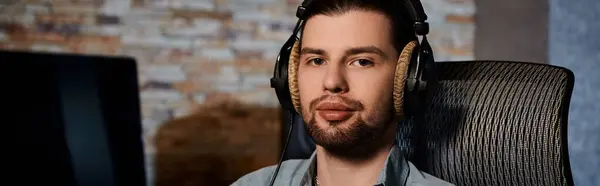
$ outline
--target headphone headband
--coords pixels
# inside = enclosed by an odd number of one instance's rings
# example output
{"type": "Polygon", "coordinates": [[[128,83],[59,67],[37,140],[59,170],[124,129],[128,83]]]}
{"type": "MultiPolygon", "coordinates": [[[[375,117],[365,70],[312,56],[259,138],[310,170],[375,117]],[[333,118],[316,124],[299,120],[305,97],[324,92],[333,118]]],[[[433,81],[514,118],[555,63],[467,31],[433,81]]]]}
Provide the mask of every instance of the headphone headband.
{"type": "MultiPolygon", "coordinates": [[[[428,34],[429,30],[429,26],[426,21],[428,18],[420,1],[421,0],[404,0],[405,9],[408,11],[410,18],[414,23],[414,27],[416,34],[422,36],[428,34]]],[[[296,16],[301,20],[305,20],[306,18],[305,12],[308,7],[313,0],[304,0],[298,8],[297,7],[296,16]]]]}
{"type": "Polygon", "coordinates": [[[304,20],[305,19],[304,14],[307,8],[313,0],[304,0],[298,8],[297,7],[296,15],[300,20],[304,20]]]}

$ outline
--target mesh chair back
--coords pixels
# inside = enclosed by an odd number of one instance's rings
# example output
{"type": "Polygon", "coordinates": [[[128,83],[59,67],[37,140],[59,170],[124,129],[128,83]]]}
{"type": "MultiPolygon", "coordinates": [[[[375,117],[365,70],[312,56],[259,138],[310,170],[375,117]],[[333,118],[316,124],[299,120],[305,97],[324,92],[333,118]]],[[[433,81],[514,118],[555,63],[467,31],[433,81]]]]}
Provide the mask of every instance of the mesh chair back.
{"type": "Polygon", "coordinates": [[[407,121],[399,130],[399,144],[408,154],[410,160],[422,170],[440,178],[459,185],[497,185],[501,186],[518,185],[573,185],[567,148],[567,117],[574,78],[573,73],[567,69],[548,65],[513,62],[481,61],[477,62],[451,62],[439,63],[440,71],[438,85],[433,92],[433,100],[423,118],[415,120],[420,122],[407,121]]]}

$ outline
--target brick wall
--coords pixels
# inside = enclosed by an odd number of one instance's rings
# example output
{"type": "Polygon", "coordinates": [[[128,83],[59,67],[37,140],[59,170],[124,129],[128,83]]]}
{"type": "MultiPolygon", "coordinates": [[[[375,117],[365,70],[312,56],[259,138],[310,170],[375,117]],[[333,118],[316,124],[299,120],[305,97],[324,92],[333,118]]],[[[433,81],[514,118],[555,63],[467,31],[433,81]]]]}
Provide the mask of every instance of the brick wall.
{"type": "MultiPolygon", "coordinates": [[[[139,64],[144,132],[148,143],[158,125],[171,118],[186,115],[193,106],[219,96],[232,96],[245,102],[256,103],[275,108],[278,104],[273,91],[268,84],[277,53],[282,43],[288,37],[296,21],[294,14],[300,0],[54,0],[8,0],[0,2],[0,48],[14,50],[28,50],[111,55],[126,55],[135,57],[139,64]]],[[[432,30],[429,36],[438,60],[460,60],[473,58],[474,15],[475,7],[473,0],[424,0],[423,4],[429,15],[432,30]]],[[[149,143],[146,148],[149,155],[153,155],[154,149],[149,143]]]]}

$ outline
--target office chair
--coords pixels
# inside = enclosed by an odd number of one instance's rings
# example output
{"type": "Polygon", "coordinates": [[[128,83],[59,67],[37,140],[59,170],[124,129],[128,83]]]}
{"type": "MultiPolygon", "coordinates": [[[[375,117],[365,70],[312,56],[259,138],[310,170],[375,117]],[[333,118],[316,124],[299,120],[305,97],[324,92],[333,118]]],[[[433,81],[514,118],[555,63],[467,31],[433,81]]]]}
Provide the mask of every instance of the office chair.
{"type": "MultiPolygon", "coordinates": [[[[462,61],[460,62],[438,62],[438,79],[436,88],[432,92],[432,102],[427,108],[423,117],[400,123],[398,129],[398,144],[405,153],[407,158],[421,170],[442,179],[457,185],[496,185],[500,186],[523,185],[573,185],[567,146],[567,126],[569,105],[573,88],[574,76],[570,70],[555,66],[531,63],[500,61],[462,61]]],[[[301,116],[295,114],[287,115],[284,131],[291,124],[295,127],[284,159],[308,158],[314,149],[314,143],[306,133],[301,116]]]]}

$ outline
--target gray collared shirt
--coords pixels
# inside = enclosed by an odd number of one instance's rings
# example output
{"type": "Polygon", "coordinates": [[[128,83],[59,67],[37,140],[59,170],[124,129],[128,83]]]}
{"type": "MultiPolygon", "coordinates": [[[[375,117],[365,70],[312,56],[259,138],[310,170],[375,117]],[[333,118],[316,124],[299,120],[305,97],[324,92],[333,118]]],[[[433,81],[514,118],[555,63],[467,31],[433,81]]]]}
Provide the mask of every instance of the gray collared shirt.
{"type": "MultiPolygon", "coordinates": [[[[380,173],[378,179],[376,186],[447,186],[454,185],[447,182],[420,171],[411,163],[402,156],[398,147],[394,146],[391,150],[385,163],[385,166],[380,173]]],[[[316,154],[314,151],[310,159],[294,160],[289,160],[282,162],[281,166],[274,185],[277,186],[313,186],[314,169],[316,165],[316,154]]],[[[232,186],[268,186],[277,165],[274,165],[257,170],[242,177],[232,184],[232,186]]]]}

